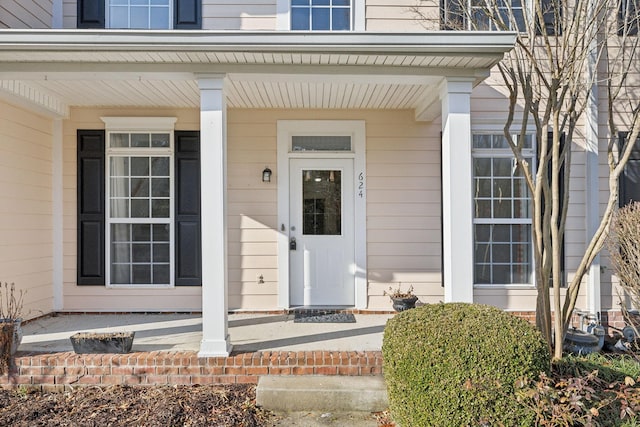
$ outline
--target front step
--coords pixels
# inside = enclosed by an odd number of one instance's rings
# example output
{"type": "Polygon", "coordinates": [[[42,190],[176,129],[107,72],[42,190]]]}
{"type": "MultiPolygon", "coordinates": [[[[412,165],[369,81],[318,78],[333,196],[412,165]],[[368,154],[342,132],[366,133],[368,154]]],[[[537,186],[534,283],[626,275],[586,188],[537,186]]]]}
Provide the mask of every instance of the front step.
{"type": "Polygon", "coordinates": [[[257,404],[268,410],[289,412],[308,411],[341,412],[349,411],[372,412],[382,411],[388,408],[388,401],[385,383],[382,376],[264,376],[259,378],[256,393],[257,404]]]}

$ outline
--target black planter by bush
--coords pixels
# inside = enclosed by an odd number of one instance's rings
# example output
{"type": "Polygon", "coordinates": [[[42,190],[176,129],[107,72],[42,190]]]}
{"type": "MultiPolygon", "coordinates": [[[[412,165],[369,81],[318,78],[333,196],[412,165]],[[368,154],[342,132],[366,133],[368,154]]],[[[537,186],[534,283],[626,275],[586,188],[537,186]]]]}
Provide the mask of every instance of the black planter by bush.
{"type": "Polygon", "coordinates": [[[81,332],[70,337],[71,342],[75,352],[79,354],[120,353],[118,354],[130,353],[132,346],[135,332],[119,332],[105,333],[81,332]]]}
{"type": "Polygon", "coordinates": [[[401,298],[391,297],[393,304],[393,308],[398,312],[413,308],[415,308],[415,305],[418,299],[416,295],[409,297],[403,297],[401,298]]]}

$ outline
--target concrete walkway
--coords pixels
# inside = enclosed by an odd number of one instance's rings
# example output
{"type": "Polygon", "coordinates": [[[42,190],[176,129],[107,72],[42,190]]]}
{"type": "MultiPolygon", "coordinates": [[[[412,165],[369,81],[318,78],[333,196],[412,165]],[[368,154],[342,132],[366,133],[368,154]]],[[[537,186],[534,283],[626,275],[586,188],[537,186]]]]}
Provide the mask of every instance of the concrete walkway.
{"type": "MultiPolygon", "coordinates": [[[[76,332],[96,332],[135,331],[135,337],[132,351],[198,351],[202,337],[202,317],[197,314],[65,314],[41,318],[28,322],[23,327],[24,336],[19,350],[27,352],[64,352],[73,350],[69,338],[76,332]]],[[[322,350],[327,351],[365,351],[381,349],[383,330],[387,320],[394,314],[356,314],[356,323],[294,323],[292,314],[271,315],[267,314],[230,314],[229,319],[229,331],[234,352],[246,352],[283,350],[294,351],[322,350]]]]}

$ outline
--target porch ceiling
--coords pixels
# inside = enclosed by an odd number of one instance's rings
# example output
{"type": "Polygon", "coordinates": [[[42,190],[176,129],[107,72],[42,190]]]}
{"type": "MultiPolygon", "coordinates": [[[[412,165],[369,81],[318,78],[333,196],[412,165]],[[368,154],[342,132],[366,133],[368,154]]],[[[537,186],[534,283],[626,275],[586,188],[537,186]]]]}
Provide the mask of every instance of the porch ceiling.
{"type": "Polygon", "coordinates": [[[225,91],[229,108],[245,108],[415,109],[422,112],[437,100],[435,87],[446,77],[472,78],[478,83],[514,44],[515,36],[511,33],[445,32],[410,34],[347,33],[268,33],[240,32],[236,33],[137,31],[2,30],[0,34],[0,93],[6,98],[23,101],[52,114],[66,116],[70,107],[156,107],[199,108],[200,100],[197,78],[203,75],[226,74],[225,91]]]}

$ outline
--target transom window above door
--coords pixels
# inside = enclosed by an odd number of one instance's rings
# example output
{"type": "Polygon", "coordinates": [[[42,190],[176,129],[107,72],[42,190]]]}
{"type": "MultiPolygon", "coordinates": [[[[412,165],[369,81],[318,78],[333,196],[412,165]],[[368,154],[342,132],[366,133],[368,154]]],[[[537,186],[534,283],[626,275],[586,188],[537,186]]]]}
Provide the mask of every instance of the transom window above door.
{"type": "Polygon", "coordinates": [[[108,0],[106,14],[109,28],[134,29],[171,29],[172,5],[170,0],[108,0]]]}
{"type": "Polygon", "coordinates": [[[291,0],[291,30],[332,31],[347,31],[351,30],[351,0],[291,0]]]}

